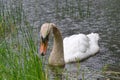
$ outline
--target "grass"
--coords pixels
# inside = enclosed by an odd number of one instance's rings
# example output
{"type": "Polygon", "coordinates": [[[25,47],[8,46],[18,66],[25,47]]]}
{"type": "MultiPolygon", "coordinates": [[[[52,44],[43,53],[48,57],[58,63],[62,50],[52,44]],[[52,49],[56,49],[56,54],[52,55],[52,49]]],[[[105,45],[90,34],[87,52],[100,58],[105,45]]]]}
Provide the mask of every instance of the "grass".
{"type": "Polygon", "coordinates": [[[42,63],[40,58],[38,54],[37,45],[36,45],[33,37],[33,31],[32,27],[34,26],[30,26],[26,19],[25,20],[25,15],[23,15],[24,12],[22,6],[22,2],[23,1],[19,0],[19,5],[16,5],[14,4],[16,3],[12,4],[16,6],[15,7],[14,10],[12,7],[8,8],[7,5],[8,4],[2,4],[1,8],[0,19],[0,54],[0,80],[47,80],[46,74],[45,73],[42,67],[42,63]]]}
{"type": "Polygon", "coordinates": [[[9,47],[8,44],[4,43],[0,46],[0,53],[1,53],[0,57],[1,61],[0,59],[1,63],[0,61],[1,66],[0,64],[1,70],[0,69],[1,76],[1,80],[3,79],[4,80],[28,80],[32,79],[36,80],[40,80],[45,78],[44,73],[42,69],[42,65],[40,60],[38,56],[33,53],[36,53],[32,50],[28,50],[24,48],[23,49],[20,45],[19,48],[20,50],[17,51],[21,51],[19,52],[18,52],[14,50],[13,51],[13,47],[9,47]]]}

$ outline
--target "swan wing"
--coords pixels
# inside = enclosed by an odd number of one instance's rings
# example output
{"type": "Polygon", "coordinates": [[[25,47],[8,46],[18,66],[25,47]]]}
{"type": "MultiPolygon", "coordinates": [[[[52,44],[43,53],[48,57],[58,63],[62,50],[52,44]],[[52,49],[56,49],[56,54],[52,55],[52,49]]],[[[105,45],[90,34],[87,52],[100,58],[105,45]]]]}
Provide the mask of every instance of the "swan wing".
{"type": "Polygon", "coordinates": [[[81,56],[81,59],[83,54],[83,57],[86,53],[89,47],[89,39],[86,35],[82,34],[77,34],[79,35],[73,35],[69,37],[64,38],[63,42],[64,46],[64,53],[65,61],[73,61],[77,58],[80,58],[81,56]]]}
{"type": "Polygon", "coordinates": [[[99,39],[99,34],[95,33],[90,33],[92,34],[85,35],[83,34],[73,35],[69,37],[64,38],[63,42],[64,46],[64,58],[66,63],[70,62],[74,62],[78,60],[82,60],[92,55],[93,55],[99,51],[98,41],[99,39]]]}

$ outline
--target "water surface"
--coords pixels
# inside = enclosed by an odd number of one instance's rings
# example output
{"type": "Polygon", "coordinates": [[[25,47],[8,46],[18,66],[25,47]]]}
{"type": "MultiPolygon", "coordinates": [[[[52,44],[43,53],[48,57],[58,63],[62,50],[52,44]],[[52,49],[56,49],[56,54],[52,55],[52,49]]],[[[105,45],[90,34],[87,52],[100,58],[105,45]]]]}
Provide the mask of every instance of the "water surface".
{"type": "MultiPolygon", "coordinates": [[[[83,78],[83,74],[85,79],[86,80],[103,80],[107,77],[108,78],[114,79],[114,76],[116,80],[120,78],[120,74],[117,79],[115,75],[101,74],[101,71],[105,69],[105,70],[110,71],[115,71],[120,72],[120,46],[120,36],[119,38],[120,32],[120,0],[74,0],[76,1],[70,0],[23,0],[23,5],[24,11],[26,15],[27,19],[34,27],[34,32],[36,35],[35,39],[36,38],[39,36],[37,36],[40,28],[40,25],[46,22],[52,22],[56,24],[60,30],[62,34],[63,38],[71,35],[81,33],[88,34],[92,32],[95,32],[100,34],[100,41],[99,39],[100,51],[95,56],[91,57],[86,60],[82,62],[66,64],[65,69],[61,72],[57,72],[52,70],[48,71],[50,80],[54,80],[57,76],[61,80],[66,80],[66,76],[68,76],[68,80],[79,80],[83,78]]],[[[49,55],[51,47],[52,47],[52,41],[51,39],[49,43],[51,43],[49,47],[50,48],[47,54],[47,56],[49,55]]],[[[46,65],[44,66],[47,66],[47,61],[43,61],[46,65]]]]}
{"type": "MultiPolygon", "coordinates": [[[[67,2],[63,0],[59,1],[55,0],[50,0],[38,1],[37,3],[33,0],[30,1],[24,1],[26,11],[27,15],[29,21],[33,23],[36,28],[40,25],[46,22],[52,22],[56,24],[58,26],[62,33],[63,38],[74,34],[82,33],[87,34],[93,32],[99,33],[100,35],[99,46],[100,44],[100,49],[99,53],[92,57],[82,62],[78,63],[71,63],[66,65],[66,70],[60,75],[57,73],[52,74],[50,78],[53,79],[57,76],[62,78],[63,80],[64,78],[64,76],[68,75],[70,80],[77,80],[82,78],[83,77],[82,75],[84,74],[85,79],[90,80],[95,80],[99,79],[103,80],[103,78],[105,75],[96,72],[101,72],[106,66],[108,71],[116,71],[120,72],[120,47],[120,36],[119,38],[120,32],[120,1],[118,0],[79,0],[80,4],[76,4],[78,3],[78,0],[76,0],[74,3],[72,0],[67,2]],[[79,7],[81,9],[78,9],[78,5],[79,7]],[[80,69],[78,69],[79,67],[80,64],[80,69]],[[82,10],[81,11],[81,12],[78,11],[82,10]]],[[[106,76],[112,78],[110,77],[113,77],[108,75],[106,76]]],[[[53,45],[50,45],[50,49],[52,46],[53,45]]],[[[48,50],[48,56],[49,54],[50,50],[49,52],[48,50]]]]}

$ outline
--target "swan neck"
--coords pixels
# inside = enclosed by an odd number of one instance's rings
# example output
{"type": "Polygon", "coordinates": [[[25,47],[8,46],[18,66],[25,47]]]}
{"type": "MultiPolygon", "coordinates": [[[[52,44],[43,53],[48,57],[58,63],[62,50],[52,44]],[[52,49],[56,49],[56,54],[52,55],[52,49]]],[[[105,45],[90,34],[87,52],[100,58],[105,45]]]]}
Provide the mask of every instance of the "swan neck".
{"type": "MultiPolygon", "coordinates": [[[[60,31],[56,28],[54,26],[53,30],[54,38],[53,50],[59,51],[60,54],[63,54],[63,42],[62,37],[60,31]]],[[[57,52],[56,53],[57,55],[57,52]]]]}
{"type": "Polygon", "coordinates": [[[52,27],[54,38],[53,48],[49,58],[49,64],[59,66],[61,66],[65,64],[64,59],[64,55],[63,46],[63,42],[61,34],[57,27],[52,27]]]}

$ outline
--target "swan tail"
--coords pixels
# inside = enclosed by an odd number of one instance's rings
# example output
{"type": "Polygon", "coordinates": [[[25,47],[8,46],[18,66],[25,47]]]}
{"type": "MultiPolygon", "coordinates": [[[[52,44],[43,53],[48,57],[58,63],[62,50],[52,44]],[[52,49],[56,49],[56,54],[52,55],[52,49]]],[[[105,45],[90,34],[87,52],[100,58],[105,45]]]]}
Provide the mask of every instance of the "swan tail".
{"type": "Polygon", "coordinates": [[[100,38],[98,33],[92,33],[87,35],[90,41],[89,42],[90,46],[89,50],[89,54],[93,55],[99,51],[99,48],[98,41],[100,38]]]}
{"type": "Polygon", "coordinates": [[[98,33],[90,33],[92,34],[88,34],[87,37],[91,40],[93,40],[98,41],[100,38],[98,33]]]}

